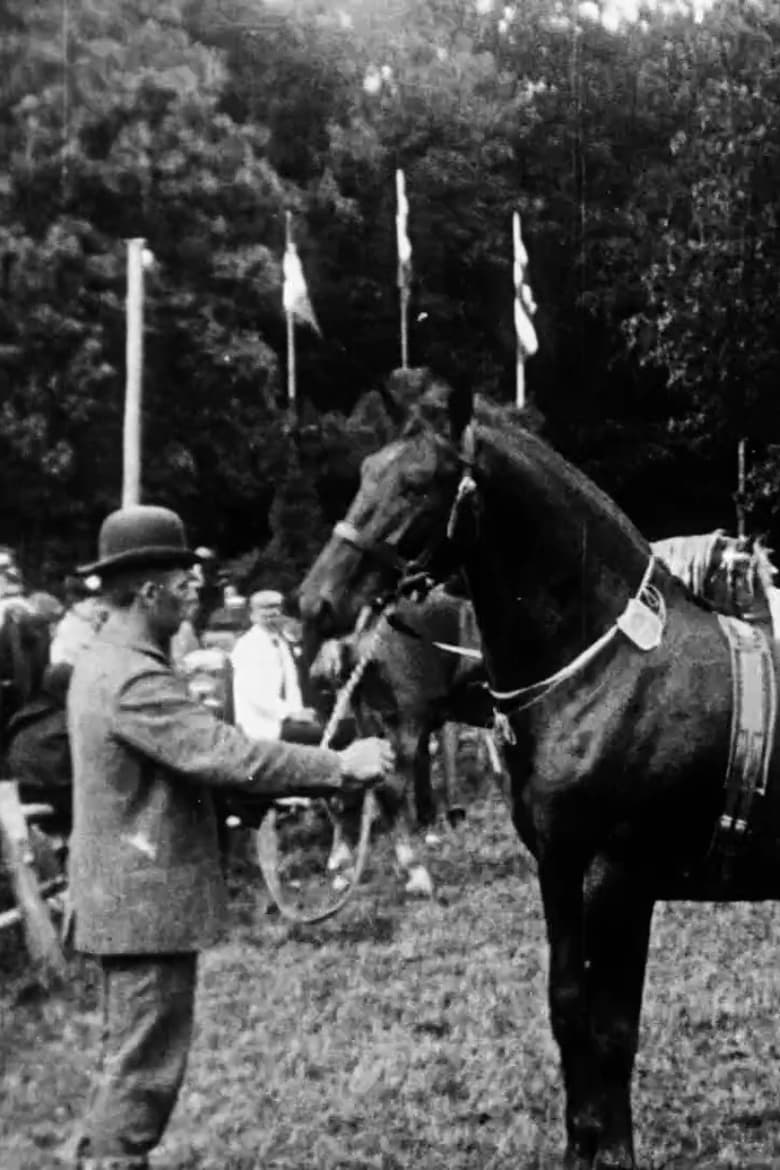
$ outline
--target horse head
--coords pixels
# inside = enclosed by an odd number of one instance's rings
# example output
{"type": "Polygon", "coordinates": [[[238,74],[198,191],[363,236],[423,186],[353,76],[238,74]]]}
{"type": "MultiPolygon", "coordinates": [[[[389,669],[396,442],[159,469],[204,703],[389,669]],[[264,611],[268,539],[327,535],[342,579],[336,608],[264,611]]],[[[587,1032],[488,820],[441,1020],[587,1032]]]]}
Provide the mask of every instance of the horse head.
{"type": "Polygon", "coordinates": [[[484,639],[489,672],[519,684],[541,664],[554,665],[554,656],[580,650],[612,624],[641,584],[651,556],[648,544],[610,498],[523,425],[521,413],[456,390],[432,376],[398,438],[364,462],[359,492],[301,586],[301,615],[313,640],[350,629],[361,606],[397,593],[410,573],[422,569],[438,577],[458,563],[464,568],[484,639]],[[507,666],[492,670],[504,657],[507,666]]]}
{"type": "Polygon", "coordinates": [[[413,405],[395,400],[401,427],[400,436],[362,462],[360,487],[344,519],[339,522],[300,587],[299,600],[307,656],[311,662],[322,639],[351,632],[361,610],[384,600],[411,573],[419,569],[438,575],[446,570],[446,518],[454,497],[460,472],[459,439],[472,411],[469,391],[459,391],[425,371],[414,383],[423,387],[421,395],[413,405]]]}

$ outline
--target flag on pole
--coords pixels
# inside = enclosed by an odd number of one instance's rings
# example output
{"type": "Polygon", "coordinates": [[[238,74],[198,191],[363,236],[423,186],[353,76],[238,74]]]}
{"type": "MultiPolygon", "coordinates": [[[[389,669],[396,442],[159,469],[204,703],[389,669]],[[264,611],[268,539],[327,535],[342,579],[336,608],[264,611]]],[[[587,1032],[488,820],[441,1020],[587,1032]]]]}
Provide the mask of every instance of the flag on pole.
{"type": "Polygon", "coordinates": [[[285,313],[301,322],[308,324],[317,334],[322,335],[310,300],[307,286],[297,248],[292,239],[288,237],[283,262],[283,305],[285,313]]]}
{"type": "Polygon", "coordinates": [[[398,261],[398,287],[408,292],[411,286],[412,270],[412,248],[408,233],[408,224],[409,206],[405,190],[405,180],[403,171],[399,169],[396,172],[396,188],[397,202],[396,225],[398,261]]]}
{"type": "Polygon", "coordinates": [[[519,213],[515,212],[513,216],[514,276],[515,297],[514,304],[514,319],[517,342],[524,357],[533,356],[539,348],[537,335],[532,320],[537,308],[526,274],[528,263],[528,255],[522,240],[519,213]]]}

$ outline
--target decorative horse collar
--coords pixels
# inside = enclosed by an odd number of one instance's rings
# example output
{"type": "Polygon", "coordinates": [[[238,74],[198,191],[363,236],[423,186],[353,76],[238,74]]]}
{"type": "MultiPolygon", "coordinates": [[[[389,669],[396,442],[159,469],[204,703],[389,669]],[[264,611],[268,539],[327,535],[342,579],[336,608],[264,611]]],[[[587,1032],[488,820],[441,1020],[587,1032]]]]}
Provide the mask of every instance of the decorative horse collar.
{"type": "Polygon", "coordinates": [[[507,714],[520,712],[541,701],[553,690],[571,678],[593,660],[620,632],[639,649],[646,653],[660,646],[666,623],[666,605],[662,594],[650,581],[657,562],[655,557],[651,555],[637,591],[628,601],[623,611],[601,637],[587,647],[574,659],[555,673],[534,683],[509,691],[490,690],[498,711],[507,714]]]}

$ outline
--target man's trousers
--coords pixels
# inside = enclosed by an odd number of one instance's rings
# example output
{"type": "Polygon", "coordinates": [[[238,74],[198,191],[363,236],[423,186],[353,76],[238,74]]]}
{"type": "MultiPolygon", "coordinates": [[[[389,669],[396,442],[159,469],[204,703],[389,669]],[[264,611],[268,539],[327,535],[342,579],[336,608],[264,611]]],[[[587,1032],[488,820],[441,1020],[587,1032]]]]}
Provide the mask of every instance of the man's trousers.
{"type": "Polygon", "coordinates": [[[149,1152],[159,1143],[177,1100],[186,1067],[192,1034],[197,964],[197,954],[176,954],[172,955],[101,956],[103,1025],[101,1063],[93,1090],[91,1102],[79,1134],[77,1166],[92,1170],[146,1170],[149,1152]]]}

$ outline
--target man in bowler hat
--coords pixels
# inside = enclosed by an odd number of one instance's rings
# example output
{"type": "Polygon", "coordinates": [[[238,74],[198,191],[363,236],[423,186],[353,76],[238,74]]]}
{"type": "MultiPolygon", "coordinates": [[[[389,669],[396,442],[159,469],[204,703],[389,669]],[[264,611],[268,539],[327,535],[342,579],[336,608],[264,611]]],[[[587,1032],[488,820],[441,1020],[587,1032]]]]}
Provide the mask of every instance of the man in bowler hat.
{"type": "Polygon", "coordinates": [[[392,773],[392,750],[382,739],[357,740],[340,752],[273,741],[252,740],[193,701],[171,668],[167,647],[193,594],[195,554],[188,549],[182,520],[166,508],[144,505],[117,510],[104,521],[99,535],[99,559],[78,572],[100,575],[109,616],[92,643],[76,660],[68,696],[68,725],[73,762],[73,827],[70,857],[70,886],[77,949],[96,956],[101,968],[103,1015],[102,1064],[72,1155],[79,1170],[147,1170],[149,1154],[162,1137],[180,1089],[191,1040],[198,951],[216,940],[225,910],[225,891],[217,849],[217,825],[211,792],[232,790],[265,797],[353,792],[392,773]]]}

